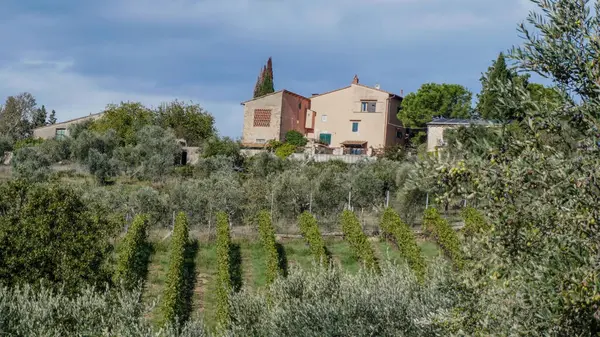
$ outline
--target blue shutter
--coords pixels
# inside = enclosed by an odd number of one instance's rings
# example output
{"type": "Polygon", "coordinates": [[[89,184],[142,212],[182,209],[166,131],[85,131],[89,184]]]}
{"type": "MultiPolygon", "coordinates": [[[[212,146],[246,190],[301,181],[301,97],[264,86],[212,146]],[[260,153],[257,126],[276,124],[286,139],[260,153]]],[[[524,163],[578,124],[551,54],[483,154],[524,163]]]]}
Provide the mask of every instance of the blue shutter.
{"type": "Polygon", "coordinates": [[[358,124],[360,123],[356,122],[353,122],[352,125],[352,132],[358,132],[358,124]]]}

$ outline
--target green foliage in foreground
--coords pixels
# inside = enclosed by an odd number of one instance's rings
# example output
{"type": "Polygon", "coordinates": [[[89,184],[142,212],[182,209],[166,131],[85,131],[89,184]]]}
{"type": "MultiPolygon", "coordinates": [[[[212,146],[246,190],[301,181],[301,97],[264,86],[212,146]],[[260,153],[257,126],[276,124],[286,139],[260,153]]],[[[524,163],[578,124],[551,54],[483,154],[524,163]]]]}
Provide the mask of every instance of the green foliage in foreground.
{"type": "Polygon", "coordinates": [[[169,263],[161,307],[164,323],[173,323],[177,321],[181,322],[186,320],[188,313],[186,312],[185,285],[185,253],[188,242],[188,226],[185,213],[181,212],[176,217],[170,248],[169,263]]]}
{"type": "Polygon", "coordinates": [[[451,290],[452,281],[448,277],[448,265],[442,261],[436,261],[437,269],[432,274],[426,285],[422,285],[405,265],[383,265],[381,276],[363,270],[355,275],[342,272],[339,268],[316,268],[310,271],[293,268],[287,279],[279,279],[265,292],[255,293],[244,291],[232,296],[232,319],[231,334],[237,336],[356,336],[447,336],[442,326],[437,323],[454,306],[456,294],[451,290]]]}
{"type": "Polygon", "coordinates": [[[466,207],[461,211],[461,215],[464,220],[465,224],[463,230],[465,236],[472,236],[478,234],[485,233],[491,229],[491,227],[487,221],[481,213],[475,209],[471,207],[466,207]]]}
{"type": "Polygon", "coordinates": [[[298,222],[300,230],[304,238],[309,245],[312,254],[316,262],[324,266],[328,266],[329,261],[324,241],[319,230],[317,221],[313,215],[306,211],[300,215],[298,222]]]}
{"type": "Polygon", "coordinates": [[[148,219],[147,215],[140,214],[135,217],[124,238],[117,259],[117,266],[115,272],[114,279],[116,284],[122,283],[125,288],[130,290],[137,286],[143,279],[147,267],[145,262],[146,250],[148,219]]]}
{"type": "Polygon", "coordinates": [[[198,322],[191,322],[182,326],[176,327],[170,324],[159,330],[154,330],[151,323],[144,316],[146,310],[141,303],[141,292],[137,289],[133,291],[109,291],[97,292],[89,288],[82,289],[80,295],[73,298],[61,292],[55,292],[44,288],[39,291],[34,290],[28,286],[12,288],[0,287],[0,331],[3,336],[24,337],[94,336],[103,337],[123,336],[198,337],[206,336],[203,325],[198,322]]]}
{"type": "Polygon", "coordinates": [[[223,212],[219,212],[217,215],[217,222],[216,226],[217,234],[217,307],[216,311],[217,323],[221,326],[227,325],[229,318],[229,305],[228,298],[232,288],[230,271],[231,267],[230,259],[231,247],[231,240],[228,216],[223,212]]]}
{"type": "Polygon", "coordinates": [[[270,215],[268,211],[263,210],[259,212],[257,217],[260,236],[264,251],[264,255],[267,262],[267,270],[266,272],[267,284],[271,284],[277,277],[283,273],[279,264],[279,255],[277,249],[275,238],[275,234],[270,215]]]}
{"type": "Polygon", "coordinates": [[[102,215],[104,211],[91,209],[83,201],[75,190],[56,184],[31,184],[21,181],[11,181],[0,186],[0,282],[5,285],[26,284],[38,284],[42,280],[52,285],[59,284],[66,292],[75,293],[85,284],[101,285],[105,282],[109,282],[111,273],[106,263],[112,249],[109,241],[115,231],[114,222],[102,215]]]}
{"type": "Polygon", "coordinates": [[[385,236],[393,238],[406,261],[421,282],[424,281],[426,270],[426,265],[419,246],[418,245],[413,231],[407,224],[403,222],[399,215],[391,208],[387,208],[383,214],[380,226],[385,236]]]}
{"type": "Polygon", "coordinates": [[[342,213],[340,221],[345,240],[347,240],[352,248],[354,253],[363,263],[368,270],[379,271],[379,267],[373,248],[364,232],[363,232],[359,221],[355,214],[348,210],[346,210],[342,213]]]}
{"type": "Polygon", "coordinates": [[[423,220],[423,226],[428,235],[432,236],[441,247],[446,255],[452,260],[457,268],[461,269],[464,266],[463,255],[460,248],[460,242],[456,233],[445,219],[443,219],[435,208],[428,208],[425,212],[423,220]]]}

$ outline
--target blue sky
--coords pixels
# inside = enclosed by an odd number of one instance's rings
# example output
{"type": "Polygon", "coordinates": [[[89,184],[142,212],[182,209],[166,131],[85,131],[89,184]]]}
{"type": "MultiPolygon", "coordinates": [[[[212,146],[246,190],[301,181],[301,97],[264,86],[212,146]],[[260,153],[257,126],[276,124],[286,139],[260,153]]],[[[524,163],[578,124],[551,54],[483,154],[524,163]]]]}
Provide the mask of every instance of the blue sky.
{"type": "Polygon", "coordinates": [[[521,42],[515,29],[533,7],[528,0],[215,0],[115,0],[93,1],[69,0],[1,0],[0,10],[0,98],[28,90],[49,109],[56,109],[59,121],[101,111],[106,104],[124,101],[139,101],[150,106],[175,99],[199,103],[214,115],[220,134],[238,138],[241,134],[243,109],[239,103],[251,97],[258,72],[269,56],[273,57],[276,90],[286,89],[305,95],[327,91],[348,85],[356,73],[365,85],[380,84],[382,89],[398,93],[403,90],[405,95],[427,82],[461,83],[475,93],[479,91],[479,78],[499,52],[521,42]]]}

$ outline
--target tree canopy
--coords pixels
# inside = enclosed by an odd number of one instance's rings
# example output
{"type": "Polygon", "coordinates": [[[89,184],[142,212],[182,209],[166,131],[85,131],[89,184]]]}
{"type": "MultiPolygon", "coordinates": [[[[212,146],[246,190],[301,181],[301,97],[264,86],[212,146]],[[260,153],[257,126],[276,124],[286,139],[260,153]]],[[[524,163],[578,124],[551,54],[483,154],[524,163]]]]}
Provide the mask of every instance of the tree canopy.
{"type": "Polygon", "coordinates": [[[416,93],[410,93],[403,99],[400,112],[398,116],[405,127],[423,127],[436,116],[454,118],[468,118],[471,113],[471,102],[472,94],[469,90],[462,86],[457,84],[444,84],[428,83],[422,85],[416,93]]]}

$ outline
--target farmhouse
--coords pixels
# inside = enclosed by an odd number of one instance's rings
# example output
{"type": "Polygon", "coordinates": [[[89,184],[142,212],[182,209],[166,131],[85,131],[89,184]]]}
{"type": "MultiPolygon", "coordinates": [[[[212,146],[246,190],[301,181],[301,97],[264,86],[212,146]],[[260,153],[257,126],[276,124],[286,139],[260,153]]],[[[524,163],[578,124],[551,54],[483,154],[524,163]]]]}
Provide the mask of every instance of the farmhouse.
{"type": "Polygon", "coordinates": [[[33,138],[52,139],[60,139],[65,137],[69,135],[69,127],[72,125],[84,122],[90,120],[95,120],[101,118],[104,112],[100,112],[102,113],[91,114],[87,116],[81,117],[74,119],[41,127],[37,128],[33,130],[33,138]]]}
{"type": "Polygon", "coordinates": [[[397,116],[402,99],[399,95],[382,90],[378,86],[372,87],[360,84],[356,75],[349,86],[320,94],[313,94],[310,98],[285,90],[269,94],[241,103],[244,107],[244,124],[241,144],[246,147],[262,147],[270,140],[283,141],[286,133],[291,130],[296,130],[308,138],[331,148],[342,149],[344,154],[368,154],[373,149],[380,149],[384,147],[401,143],[404,138],[404,130],[397,116]]]}

